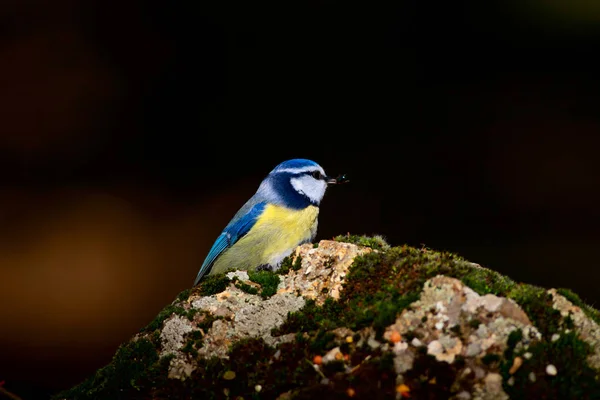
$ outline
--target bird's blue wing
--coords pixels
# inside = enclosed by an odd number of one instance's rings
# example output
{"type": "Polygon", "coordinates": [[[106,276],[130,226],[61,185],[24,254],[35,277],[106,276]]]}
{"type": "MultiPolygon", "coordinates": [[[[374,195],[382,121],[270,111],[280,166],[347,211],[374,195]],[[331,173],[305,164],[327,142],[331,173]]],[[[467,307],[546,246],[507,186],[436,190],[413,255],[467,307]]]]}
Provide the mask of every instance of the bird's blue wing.
{"type": "Polygon", "coordinates": [[[234,244],[250,230],[266,206],[266,202],[259,202],[250,207],[249,210],[238,217],[238,213],[234,218],[226,227],[214,243],[202,265],[198,273],[193,286],[197,285],[203,276],[209,273],[216,259],[228,248],[234,244]]]}

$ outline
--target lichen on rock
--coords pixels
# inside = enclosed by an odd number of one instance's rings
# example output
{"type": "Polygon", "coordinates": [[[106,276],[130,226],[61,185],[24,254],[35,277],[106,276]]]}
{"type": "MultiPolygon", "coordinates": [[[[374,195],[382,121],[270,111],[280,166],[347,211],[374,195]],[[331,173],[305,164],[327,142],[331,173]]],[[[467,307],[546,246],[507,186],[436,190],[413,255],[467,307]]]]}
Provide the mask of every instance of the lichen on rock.
{"type": "Polygon", "coordinates": [[[512,332],[520,329],[523,333],[519,342],[514,344],[516,349],[521,347],[526,349],[529,343],[542,337],[517,304],[512,300],[489,294],[482,296],[465,286],[460,280],[440,275],[428,280],[425,284],[419,300],[412,304],[410,308],[402,312],[393,324],[386,329],[384,339],[390,341],[394,333],[413,338],[410,347],[406,341],[396,342],[393,348],[396,373],[402,374],[411,369],[419,348],[425,345],[427,354],[433,356],[437,361],[451,364],[459,358],[462,362],[453,385],[464,389],[473,388],[480,398],[508,398],[501,386],[502,379],[494,365],[483,361],[486,356],[497,355],[499,360],[507,347],[508,338],[512,332]],[[499,381],[500,385],[489,383],[499,381]],[[468,382],[462,383],[463,377],[468,382]],[[474,375],[470,376],[472,370],[474,375]]]}
{"type": "Polygon", "coordinates": [[[177,398],[202,398],[307,399],[311,398],[470,399],[600,399],[600,331],[596,311],[564,289],[546,289],[517,282],[450,253],[406,246],[391,247],[380,237],[341,235],[332,240],[299,246],[279,272],[258,272],[234,271],[210,277],[191,290],[184,291],[147,326],[119,348],[112,362],[80,385],[56,395],[54,399],[177,398]]]}

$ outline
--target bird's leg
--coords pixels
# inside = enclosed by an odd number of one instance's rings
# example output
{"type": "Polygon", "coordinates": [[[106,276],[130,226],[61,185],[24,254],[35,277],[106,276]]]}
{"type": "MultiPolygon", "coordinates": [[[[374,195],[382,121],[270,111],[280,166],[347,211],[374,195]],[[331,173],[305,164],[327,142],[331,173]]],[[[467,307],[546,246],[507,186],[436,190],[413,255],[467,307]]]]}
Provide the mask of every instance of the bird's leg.
{"type": "Polygon", "coordinates": [[[256,271],[273,271],[273,267],[269,264],[262,264],[256,267],[256,271]]]}

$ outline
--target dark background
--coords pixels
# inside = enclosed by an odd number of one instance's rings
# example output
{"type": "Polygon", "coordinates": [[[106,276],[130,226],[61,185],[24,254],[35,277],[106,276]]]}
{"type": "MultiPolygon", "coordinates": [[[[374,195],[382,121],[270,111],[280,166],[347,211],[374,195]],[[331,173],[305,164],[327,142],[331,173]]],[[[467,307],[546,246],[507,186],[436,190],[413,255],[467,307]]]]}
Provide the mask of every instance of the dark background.
{"type": "Polygon", "coordinates": [[[344,233],[381,234],[393,245],[407,244],[451,251],[518,280],[543,286],[572,288],[592,306],[599,303],[597,250],[600,243],[599,72],[600,10],[577,0],[566,5],[540,0],[513,2],[352,2],[325,0],[258,3],[195,2],[184,5],[143,1],[103,2],[7,0],[0,7],[0,382],[24,399],[45,398],[84,379],[111,359],[117,346],[154,318],[158,311],[191,283],[213,240],[241,204],[252,195],[262,178],[278,163],[293,156],[315,159],[332,175],[347,173],[352,183],[329,190],[322,204],[318,240],[344,233]]]}

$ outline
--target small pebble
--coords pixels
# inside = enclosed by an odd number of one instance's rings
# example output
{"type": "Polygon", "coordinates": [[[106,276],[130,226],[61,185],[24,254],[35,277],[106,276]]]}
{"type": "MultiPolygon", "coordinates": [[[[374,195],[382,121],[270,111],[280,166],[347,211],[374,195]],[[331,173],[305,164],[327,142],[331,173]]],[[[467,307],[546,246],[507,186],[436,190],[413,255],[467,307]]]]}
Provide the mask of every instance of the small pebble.
{"type": "Polygon", "coordinates": [[[422,342],[417,338],[415,336],[411,342],[411,344],[415,347],[420,347],[422,346],[422,342]]]}
{"type": "Polygon", "coordinates": [[[335,360],[338,360],[343,359],[343,355],[341,352],[339,347],[335,347],[326,353],[322,358],[322,364],[326,364],[335,360]]]}
{"type": "Polygon", "coordinates": [[[443,322],[439,322],[435,324],[435,328],[439,330],[442,330],[444,326],[444,323],[443,322]]]}
{"type": "Polygon", "coordinates": [[[532,353],[528,352],[527,352],[523,354],[523,357],[526,359],[531,359],[532,357],[532,353]]]}
{"type": "Polygon", "coordinates": [[[381,346],[381,344],[380,342],[376,340],[371,337],[370,336],[367,342],[367,345],[373,349],[375,349],[381,346]]]}
{"type": "Polygon", "coordinates": [[[439,340],[434,340],[429,343],[427,353],[433,355],[441,354],[443,351],[443,347],[439,340]]]}
{"type": "Polygon", "coordinates": [[[551,364],[549,364],[546,368],[546,372],[548,375],[555,376],[557,374],[557,370],[555,366],[551,364]]]}
{"type": "Polygon", "coordinates": [[[507,380],[507,384],[510,386],[513,386],[515,381],[514,377],[512,376],[507,380]]]}
{"type": "Polygon", "coordinates": [[[553,342],[557,341],[560,337],[561,336],[557,333],[554,333],[551,338],[552,343],[553,342]]]}
{"type": "Polygon", "coordinates": [[[260,392],[262,390],[262,386],[257,384],[255,387],[255,391],[258,392],[260,392]]]}
{"type": "Polygon", "coordinates": [[[515,357],[513,364],[509,370],[509,374],[513,374],[519,369],[523,362],[522,358],[520,357],[515,357]]]}
{"type": "Polygon", "coordinates": [[[530,381],[532,382],[536,382],[536,376],[534,372],[530,372],[529,376],[528,376],[530,381]]]}
{"type": "Polygon", "coordinates": [[[456,395],[456,399],[459,400],[469,400],[471,399],[471,395],[469,392],[465,391],[462,391],[456,395]]]}

